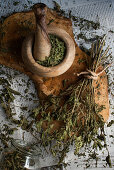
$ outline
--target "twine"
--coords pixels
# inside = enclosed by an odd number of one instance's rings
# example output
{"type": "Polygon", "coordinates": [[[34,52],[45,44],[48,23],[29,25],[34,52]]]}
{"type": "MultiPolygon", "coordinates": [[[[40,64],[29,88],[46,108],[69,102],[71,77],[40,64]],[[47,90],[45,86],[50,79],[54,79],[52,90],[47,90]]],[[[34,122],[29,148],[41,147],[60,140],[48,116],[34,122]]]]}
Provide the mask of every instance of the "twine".
{"type": "Polygon", "coordinates": [[[103,70],[98,73],[92,71],[88,69],[86,69],[86,71],[78,73],[77,76],[83,75],[85,77],[89,79],[96,80],[97,80],[99,75],[103,73],[110,65],[111,67],[112,62],[111,64],[107,65],[103,70]]]}

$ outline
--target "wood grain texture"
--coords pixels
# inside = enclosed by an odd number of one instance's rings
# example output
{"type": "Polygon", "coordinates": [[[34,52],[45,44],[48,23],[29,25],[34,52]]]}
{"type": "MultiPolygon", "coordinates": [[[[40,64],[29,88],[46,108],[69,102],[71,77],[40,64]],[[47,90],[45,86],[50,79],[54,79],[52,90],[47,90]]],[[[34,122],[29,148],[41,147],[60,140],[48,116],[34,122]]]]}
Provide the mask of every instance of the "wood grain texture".
{"type": "MultiPolygon", "coordinates": [[[[83,59],[89,57],[78,47],[76,43],[75,42],[76,50],[75,59],[72,65],[68,71],[61,75],[57,77],[51,78],[43,78],[32,73],[32,72],[28,71],[23,62],[21,55],[22,41],[23,43],[24,38],[35,31],[35,17],[33,11],[28,11],[30,12],[23,12],[14,14],[10,16],[6,19],[5,20],[1,27],[0,40],[0,64],[13,68],[28,75],[33,81],[35,83],[38,93],[39,98],[41,99],[51,94],[55,95],[59,94],[60,90],[64,90],[66,88],[71,84],[76,83],[78,80],[77,73],[83,71],[87,68],[86,67],[84,63],[78,63],[78,59],[83,59]],[[63,81],[66,80],[66,84],[65,88],[63,85],[63,81]]],[[[51,27],[56,26],[56,27],[64,29],[72,38],[74,41],[74,37],[72,28],[72,24],[71,20],[59,15],[54,11],[48,8],[46,21],[48,24],[51,19],[55,20],[50,24],[51,27]]],[[[99,83],[101,84],[100,88],[101,96],[100,94],[98,99],[97,90],[96,88],[95,93],[95,101],[100,105],[105,104],[106,109],[100,113],[104,116],[103,117],[106,122],[109,116],[109,107],[108,92],[107,81],[107,77],[105,72],[103,72],[102,75],[105,75],[104,78],[99,77],[99,83]]],[[[93,82],[93,85],[96,86],[96,82],[93,82]]]]}

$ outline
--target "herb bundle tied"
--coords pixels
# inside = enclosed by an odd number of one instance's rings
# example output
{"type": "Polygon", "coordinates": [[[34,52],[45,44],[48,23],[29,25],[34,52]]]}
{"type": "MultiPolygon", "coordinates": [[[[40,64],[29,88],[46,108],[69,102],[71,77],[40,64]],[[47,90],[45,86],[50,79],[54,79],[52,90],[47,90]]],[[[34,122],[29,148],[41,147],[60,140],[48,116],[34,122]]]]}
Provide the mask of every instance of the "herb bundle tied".
{"type": "Polygon", "coordinates": [[[40,101],[40,104],[38,108],[34,109],[34,114],[36,121],[36,125],[39,133],[41,134],[42,144],[45,148],[48,145],[52,144],[51,151],[54,156],[59,155],[59,164],[62,163],[66,155],[69,150],[69,146],[73,144],[75,145],[75,149],[74,154],[78,154],[80,148],[86,145],[91,143],[93,140],[93,149],[98,149],[96,148],[102,149],[103,146],[100,141],[98,137],[98,130],[100,130],[102,136],[105,138],[104,131],[104,121],[103,117],[100,113],[105,109],[105,105],[100,105],[95,102],[95,89],[93,81],[97,81],[98,78],[104,71],[109,65],[104,69],[97,74],[96,71],[104,62],[111,54],[107,55],[109,50],[109,46],[103,53],[103,47],[105,43],[105,39],[101,40],[98,40],[98,42],[92,45],[90,58],[86,59],[86,63],[87,69],[86,71],[79,74],[81,80],[77,83],[72,85],[62,92],[57,96],[50,96],[45,100],[40,101]]]}

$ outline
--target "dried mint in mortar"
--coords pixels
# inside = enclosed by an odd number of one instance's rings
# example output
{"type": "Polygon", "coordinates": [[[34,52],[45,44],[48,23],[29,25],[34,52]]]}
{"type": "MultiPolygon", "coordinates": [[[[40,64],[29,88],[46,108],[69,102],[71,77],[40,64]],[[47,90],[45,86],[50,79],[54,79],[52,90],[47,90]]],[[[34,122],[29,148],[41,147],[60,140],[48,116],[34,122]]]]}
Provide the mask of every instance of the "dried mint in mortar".
{"type": "Polygon", "coordinates": [[[65,53],[66,49],[64,41],[63,41],[58,37],[54,35],[50,34],[52,35],[48,35],[50,36],[51,48],[50,55],[49,57],[45,57],[47,58],[43,61],[39,61],[39,60],[37,61],[38,63],[39,64],[46,67],[50,67],[55,66],[62,62],[65,56],[65,53]]]}

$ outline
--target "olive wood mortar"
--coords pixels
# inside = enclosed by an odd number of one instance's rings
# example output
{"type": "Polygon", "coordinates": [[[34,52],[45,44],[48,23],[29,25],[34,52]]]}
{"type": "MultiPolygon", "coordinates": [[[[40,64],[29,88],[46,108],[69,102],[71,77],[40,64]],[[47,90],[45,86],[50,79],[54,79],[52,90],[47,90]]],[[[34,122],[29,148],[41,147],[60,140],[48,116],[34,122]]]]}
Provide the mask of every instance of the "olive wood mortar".
{"type": "Polygon", "coordinates": [[[29,35],[24,41],[22,47],[22,57],[25,65],[28,69],[29,70],[35,74],[36,74],[42,77],[53,77],[58,76],[62,74],[68,70],[71,66],[74,60],[75,56],[75,46],[74,42],[69,34],[64,30],[57,27],[51,27],[53,26],[47,27],[46,20],[47,6],[44,4],[40,3],[33,6],[33,10],[35,14],[36,20],[36,26],[35,37],[34,39],[34,34],[29,35]],[[49,57],[51,48],[51,45],[50,40],[48,34],[53,34],[57,36],[62,39],[65,43],[66,47],[66,53],[64,58],[62,62],[59,64],[55,66],[51,67],[45,67],[39,64],[34,59],[42,61],[45,60],[46,57],[49,57]],[[32,53],[33,50],[34,51],[33,54],[32,53]]]}
{"type": "MultiPolygon", "coordinates": [[[[22,59],[21,52],[22,45],[23,41],[30,33],[34,33],[36,29],[35,28],[35,18],[34,13],[33,11],[17,13],[12,15],[5,19],[3,23],[1,23],[0,44],[0,64],[4,65],[17,70],[24,73],[30,77],[33,81],[35,83],[38,94],[39,99],[46,99],[47,96],[51,94],[54,95],[58,95],[61,90],[63,90],[78,81],[77,73],[80,73],[81,71],[85,71],[86,67],[85,63],[81,63],[79,64],[78,60],[88,58],[87,54],[80,49],[75,42],[74,39],[72,28],[72,23],[70,19],[64,17],[59,15],[54,11],[48,8],[47,9],[46,21],[47,25],[52,19],[54,21],[49,25],[52,27],[57,27],[61,29],[66,31],[72,38],[75,44],[76,52],[74,61],[70,68],[63,74],[59,76],[55,77],[41,77],[27,69],[22,59]],[[66,84],[65,88],[63,85],[63,81],[66,80],[66,84]]],[[[97,86],[96,81],[93,81],[95,102],[100,105],[104,105],[105,107],[100,114],[104,117],[104,121],[107,121],[109,117],[109,105],[107,80],[107,76],[105,72],[105,70],[99,77],[97,81],[100,85],[98,90],[97,86]],[[100,91],[101,95],[99,96],[97,95],[98,91],[100,91]]],[[[61,125],[59,122],[55,122],[55,129],[60,127],[61,125]]],[[[103,69],[101,66],[97,72],[101,71],[103,69]]]]}

